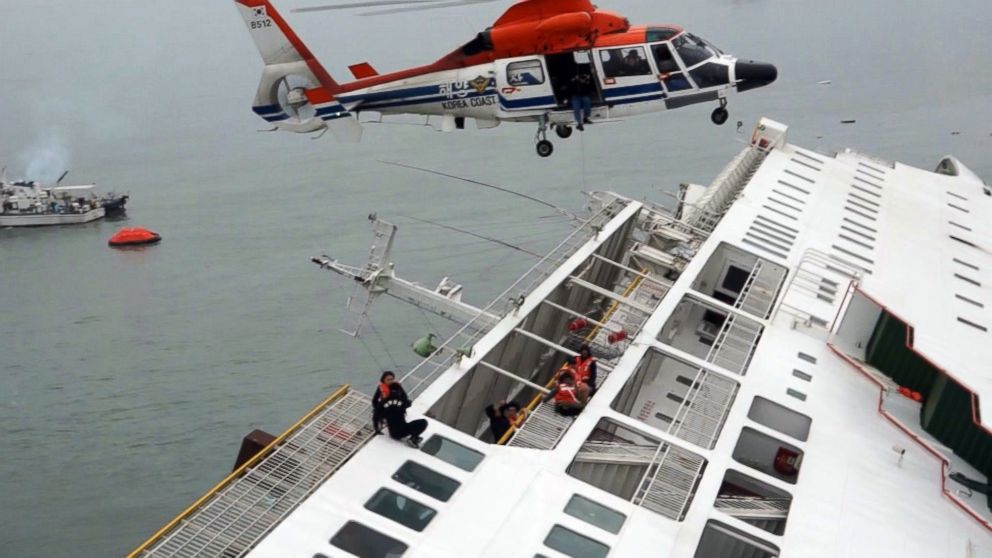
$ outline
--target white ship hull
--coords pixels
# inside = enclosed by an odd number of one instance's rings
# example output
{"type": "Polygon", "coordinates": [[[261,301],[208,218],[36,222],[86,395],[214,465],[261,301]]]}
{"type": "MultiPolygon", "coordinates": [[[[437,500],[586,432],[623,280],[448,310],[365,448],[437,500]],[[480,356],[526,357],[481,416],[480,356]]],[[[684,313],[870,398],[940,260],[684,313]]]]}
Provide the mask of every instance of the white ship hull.
{"type": "Polygon", "coordinates": [[[81,224],[90,222],[105,217],[105,211],[102,206],[83,213],[45,214],[6,214],[0,215],[0,227],[50,226],[55,225],[81,224]]]}

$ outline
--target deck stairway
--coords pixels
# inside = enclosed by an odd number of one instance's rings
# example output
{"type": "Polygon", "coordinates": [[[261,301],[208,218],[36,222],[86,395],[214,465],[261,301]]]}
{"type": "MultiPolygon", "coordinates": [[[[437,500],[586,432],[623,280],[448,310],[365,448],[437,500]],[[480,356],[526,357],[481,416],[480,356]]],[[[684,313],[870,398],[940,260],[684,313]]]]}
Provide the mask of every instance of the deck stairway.
{"type": "Polygon", "coordinates": [[[670,433],[684,440],[706,449],[712,448],[721,430],[736,394],[738,384],[717,374],[709,373],[700,368],[688,393],[684,398],[669,429],[670,433]]]}
{"type": "Polygon", "coordinates": [[[276,440],[274,447],[264,457],[233,474],[133,553],[133,557],[190,557],[194,556],[239,557],[244,555],[373,436],[370,418],[370,400],[367,395],[343,389],[343,393],[327,400],[307,417],[276,440]]]}
{"type": "Polygon", "coordinates": [[[705,360],[738,374],[744,374],[762,332],[762,326],[755,322],[731,313],[724,322],[706,356],[705,360]]]}
{"type": "Polygon", "coordinates": [[[658,448],[631,501],[636,504],[656,512],[671,519],[681,520],[691,499],[705,463],[703,458],[671,444],[663,444],[658,448]]]}
{"type": "Polygon", "coordinates": [[[721,172],[712,183],[687,220],[690,226],[708,233],[713,231],[730,206],[734,202],[757,171],[767,155],[766,151],[753,147],[747,147],[734,158],[721,172]]]}
{"type": "Polygon", "coordinates": [[[762,319],[769,316],[780,286],[787,272],[786,268],[770,265],[760,258],[755,264],[735,302],[734,307],[762,319]]]}

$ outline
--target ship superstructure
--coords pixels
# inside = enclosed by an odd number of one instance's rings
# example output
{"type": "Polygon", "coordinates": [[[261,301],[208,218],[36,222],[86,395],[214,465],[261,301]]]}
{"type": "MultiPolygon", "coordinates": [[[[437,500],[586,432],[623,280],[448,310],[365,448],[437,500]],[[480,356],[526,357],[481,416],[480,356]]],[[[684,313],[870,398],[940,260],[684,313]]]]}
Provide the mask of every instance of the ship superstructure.
{"type": "Polygon", "coordinates": [[[992,191],[955,158],[944,158],[933,173],[848,150],[828,156],[787,143],[786,126],[763,118],[746,145],[708,187],[684,186],[675,209],[609,192],[592,193],[589,213],[566,239],[484,309],[460,301],[461,287],[447,280],[432,291],[397,278],[388,258],[395,227],[376,220],[376,240],[365,267],[349,267],[324,256],[316,263],[355,279],[361,292],[348,301],[358,322],[344,327],[355,333],[371,298],[388,293],[465,323],[401,380],[415,400],[409,414],[429,417],[426,441],[418,451],[371,432],[370,395],[342,387],[143,544],[132,556],[372,557],[377,556],[713,557],[992,556],[992,516],[986,481],[992,470],[992,436],[980,402],[992,400],[989,298],[992,191]],[[599,363],[598,389],[578,417],[562,417],[543,399],[558,368],[584,343],[590,345],[599,363]],[[483,408],[500,399],[523,401],[527,417],[500,440],[493,440],[483,408]]]}

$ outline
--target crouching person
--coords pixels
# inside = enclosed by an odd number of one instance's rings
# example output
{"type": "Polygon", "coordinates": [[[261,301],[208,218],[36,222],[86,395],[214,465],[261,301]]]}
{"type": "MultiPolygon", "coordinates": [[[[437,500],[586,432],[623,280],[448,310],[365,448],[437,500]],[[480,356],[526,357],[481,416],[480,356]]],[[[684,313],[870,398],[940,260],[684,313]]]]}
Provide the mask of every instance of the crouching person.
{"type": "Polygon", "coordinates": [[[387,425],[390,437],[397,440],[404,440],[413,447],[418,448],[422,439],[421,435],[429,425],[425,419],[419,419],[408,422],[406,418],[406,410],[411,404],[405,392],[398,383],[394,382],[389,385],[389,395],[381,401],[381,408],[380,415],[387,425]]]}
{"type": "Polygon", "coordinates": [[[557,384],[545,398],[545,401],[554,401],[555,411],[564,416],[575,416],[579,414],[589,400],[589,387],[583,383],[576,384],[573,374],[570,372],[564,372],[559,375],[557,384]]]}

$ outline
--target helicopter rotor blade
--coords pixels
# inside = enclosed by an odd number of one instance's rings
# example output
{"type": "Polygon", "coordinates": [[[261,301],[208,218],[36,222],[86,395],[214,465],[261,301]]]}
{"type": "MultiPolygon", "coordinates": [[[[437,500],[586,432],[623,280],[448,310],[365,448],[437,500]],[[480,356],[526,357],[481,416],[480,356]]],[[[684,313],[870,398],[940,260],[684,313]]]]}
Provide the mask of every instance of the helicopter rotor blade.
{"type": "Polygon", "coordinates": [[[365,1],[354,2],[339,4],[333,4],[305,7],[292,9],[291,12],[298,13],[338,10],[357,8],[400,5],[415,4],[431,4],[442,0],[367,0],[365,1]]]}
{"type": "MultiPolygon", "coordinates": [[[[411,12],[422,11],[445,8],[472,5],[499,1],[501,0],[453,0],[449,1],[439,1],[427,3],[423,3],[427,5],[419,5],[370,11],[359,13],[360,16],[375,16],[411,12]]],[[[411,3],[421,3],[416,0],[411,3]]]]}

